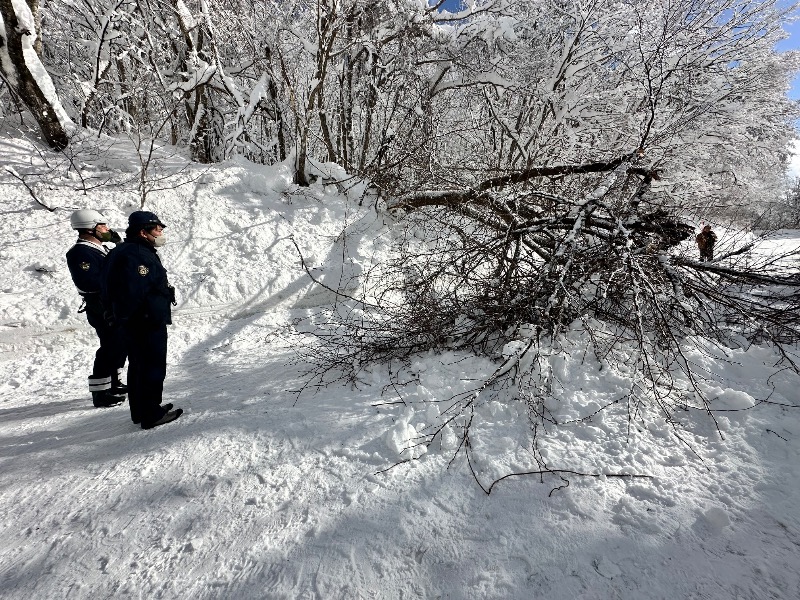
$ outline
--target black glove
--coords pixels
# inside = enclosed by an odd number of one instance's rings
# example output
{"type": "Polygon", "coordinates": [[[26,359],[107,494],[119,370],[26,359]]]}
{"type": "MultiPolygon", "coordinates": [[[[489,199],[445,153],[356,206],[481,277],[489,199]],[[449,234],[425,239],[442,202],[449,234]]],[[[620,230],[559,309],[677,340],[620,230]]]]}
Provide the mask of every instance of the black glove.
{"type": "Polygon", "coordinates": [[[167,287],[169,295],[170,300],[173,306],[177,306],[176,295],[176,291],[173,285],[168,284],[167,287]]]}

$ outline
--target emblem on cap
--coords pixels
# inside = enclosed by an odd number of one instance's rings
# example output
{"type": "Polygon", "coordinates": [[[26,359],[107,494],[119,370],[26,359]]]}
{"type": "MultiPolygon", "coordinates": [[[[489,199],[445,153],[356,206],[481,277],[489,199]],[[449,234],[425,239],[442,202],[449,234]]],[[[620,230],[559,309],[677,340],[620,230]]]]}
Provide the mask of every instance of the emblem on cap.
{"type": "Polygon", "coordinates": [[[138,272],[141,276],[145,276],[149,273],[149,269],[145,266],[141,264],[138,268],[138,272]]]}
{"type": "Polygon", "coordinates": [[[88,262],[84,262],[80,263],[80,268],[85,271],[88,271],[90,268],[90,263],[88,262]]]}

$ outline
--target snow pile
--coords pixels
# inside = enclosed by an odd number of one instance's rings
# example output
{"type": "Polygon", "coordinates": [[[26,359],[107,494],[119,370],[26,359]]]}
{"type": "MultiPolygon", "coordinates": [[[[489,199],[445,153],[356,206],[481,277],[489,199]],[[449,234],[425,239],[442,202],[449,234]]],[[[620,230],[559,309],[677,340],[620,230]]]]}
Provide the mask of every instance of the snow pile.
{"type": "MultiPolygon", "coordinates": [[[[0,138],[0,154],[52,212],[37,204],[18,178],[3,170],[0,308],[0,528],[0,596],[12,598],[100,597],[225,598],[623,598],[796,598],[800,587],[800,465],[797,461],[800,411],[785,406],[797,404],[798,377],[773,367],[779,360],[769,348],[725,349],[704,346],[687,356],[718,383],[703,388],[718,417],[686,413],[681,439],[658,413],[628,427],[623,403],[601,412],[631,385],[623,369],[612,370],[592,358],[577,327],[566,354],[542,352],[537,368],[550,370],[555,393],[546,406],[552,416],[575,423],[558,429],[540,424],[540,451],[532,451],[526,399],[474,392],[499,364],[458,352],[420,355],[400,383],[389,380],[385,366],[373,366],[367,385],[299,391],[305,382],[286,339],[334,294],[308,276],[337,288],[356,288],[359,274],[387,253],[391,232],[362,189],[335,187],[325,175],[307,190],[294,187],[287,166],[262,167],[238,161],[210,167],[190,166],[164,152],[159,168],[173,173],[162,188],[148,192],[146,205],[167,223],[168,244],[160,252],[180,299],[172,325],[165,397],[187,411],[176,423],[145,432],[131,424],[126,407],[92,409],[84,386],[95,345],[62,257],[75,239],[67,224],[71,210],[90,206],[106,214],[113,228],[124,229],[126,215],[140,206],[141,194],[129,181],[137,163],[135,153],[121,140],[104,140],[105,151],[77,156],[74,167],[51,170],[46,185],[32,176],[59,157],[36,154],[28,141],[0,138]],[[470,419],[470,464],[459,450],[466,419],[470,419]],[[454,416],[448,410],[455,398],[472,400],[470,412],[454,416]],[[540,472],[547,466],[553,473],[502,479],[510,473],[540,472]],[[475,482],[496,483],[488,497],[475,482]]],[[[503,355],[527,361],[523,331],[503,355]]]]}

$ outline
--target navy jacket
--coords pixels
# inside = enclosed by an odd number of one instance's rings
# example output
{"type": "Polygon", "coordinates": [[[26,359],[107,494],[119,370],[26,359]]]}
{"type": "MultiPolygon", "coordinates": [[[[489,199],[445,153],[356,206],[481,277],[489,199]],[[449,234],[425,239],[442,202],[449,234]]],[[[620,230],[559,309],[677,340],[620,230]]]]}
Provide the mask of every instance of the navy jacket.
{"type": "Polygon", "coordinates": [[[105,261],[107,251],[105,247],[80,239],[66,254],[67,264],[73,281],[79,292],[83,294],[95,294],[100,292],[101,269],[105,261]]]}
{"type": "Polygon", "coordinates": [[[144,324],[160,325],[171,324],[171,304],[174,292],[168,282],[167,274],[155,249],[144,240],[126,238],[125,242],[119,245],[108,254],[102,273],[101,282],[101,291],[104,305],[111,311],[116,322],[129,325],[144,324]]]}

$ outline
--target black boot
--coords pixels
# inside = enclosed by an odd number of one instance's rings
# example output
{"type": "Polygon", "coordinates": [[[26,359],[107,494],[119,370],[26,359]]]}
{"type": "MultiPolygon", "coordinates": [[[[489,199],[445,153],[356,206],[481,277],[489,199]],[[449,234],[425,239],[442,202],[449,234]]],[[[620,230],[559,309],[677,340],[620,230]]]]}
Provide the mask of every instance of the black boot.
{"type": "Polygon", "coordinates": [[[174,410],[167,412],[159,419],[155,421],[143,422],[141,426],[143,430],[144,429],[150,429],[173,421],[180,417],[183,412],[182,409],[179,408],[174,410]]]}
{"type": "MultiPolygon", "coordinates": [[[[174,408],[172,403],[167,403],[162,405],[161,406],[161,410],[162,408],[165,413],[165,414],[174,408]]],[[[141,422],[141,418],[137,416],[135,417],[132,416],[132,420],[134,424],[140,424],[141,422]]]]}
{"type": "Polygon", "coordinates": [[[92,392],[93,405],[98,408],[104,408],[118,405],[124,401],[125,397],[112,394],[111,390],[104,390],[102,391],[92,392]]]}
{"type": "Polygon", "coordinates": [[[117,396],[124,395],[128,395],[128,386],[121,381],[118,374],[112,374],[111,390],[112,394],[117,396]]]}

